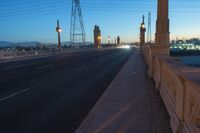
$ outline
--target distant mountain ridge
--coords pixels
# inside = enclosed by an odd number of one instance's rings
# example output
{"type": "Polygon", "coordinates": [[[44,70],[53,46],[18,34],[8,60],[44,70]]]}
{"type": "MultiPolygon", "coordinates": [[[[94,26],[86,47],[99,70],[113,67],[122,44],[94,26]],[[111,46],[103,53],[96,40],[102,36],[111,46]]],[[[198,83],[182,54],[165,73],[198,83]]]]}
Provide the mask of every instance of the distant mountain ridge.
{"type": "Polygon", "coordinates": [[[0,41],[0,47],[3,47],[13,45],[13,43],[5,41],[0,41]]]}
{"type": "Polygon", "coordinates": [[[12,42],[4,41],[0,41],[0,47],[4,47],[13,46],[34,46],[38,44],[42,44],[41,43],[36,41],[32,42],[12,42]]]}

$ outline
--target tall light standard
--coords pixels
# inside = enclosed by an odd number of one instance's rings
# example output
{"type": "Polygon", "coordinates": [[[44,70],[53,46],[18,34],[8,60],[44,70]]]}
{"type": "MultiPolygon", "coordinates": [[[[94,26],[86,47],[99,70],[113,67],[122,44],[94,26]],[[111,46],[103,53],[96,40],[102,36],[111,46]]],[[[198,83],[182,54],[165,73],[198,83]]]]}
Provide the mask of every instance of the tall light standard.
{"type": "Polygon", "coordinates": [[[143,17],[140,29],[140,43],[141,45],[145,44],[145,34],[146,30],[144,20],[144,14],[143,17]]]}
{"type": "Polygon", "coordinates": [[[57,20],[57,25],[56,30],[58,33],[58,46],[59,50],[61,47],[60,34],[61,31],[62,33],[62,30],[59,25],[59,20],[57,20]]]}
{"type": "Polygon", "coordinates": [[[101,41],[102,37],[100,35],[97,37],[98,41],[98,49],[102,48],[101,47],[101,41]]]}
{"type": "Polygon", "coordinates": [[[110,36],[108,36],[108,48],[110,45],[110,36]]]}

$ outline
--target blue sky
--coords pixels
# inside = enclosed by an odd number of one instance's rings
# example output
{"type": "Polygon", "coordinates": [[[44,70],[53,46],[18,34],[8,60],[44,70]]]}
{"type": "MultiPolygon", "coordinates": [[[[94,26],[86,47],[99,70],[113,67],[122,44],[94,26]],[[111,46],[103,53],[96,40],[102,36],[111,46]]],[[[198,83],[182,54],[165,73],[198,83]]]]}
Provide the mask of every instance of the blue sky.
{"type": "MultiPolygon", "coordinates": [[[[63,30],[61,36],[63,41],[69,41],[70,22],[71,8],[71,4],[72,0],[15,0],[17,1],[9,0],[1,0],[0,7],[0,41],[13,41],[11,42],[27,41],[57,42],[57,34],[55,30],[57,18],[60,20],[60,24],[63,30]]],[[[80,0],[82,8],[82,12],[85,28],[87,41],[93,41],[93,31],[94,25],[99,25],[102,33],[102,38],[105,43],[109,34],[112,39],[119,35],[123,41],[128,42],[138,41],[139,37],[139,26],[142,20],[141,21],[143,13],[146,17],[145,21],[147,26],[147,15],[150,10],[152,14],[152,35],[154,36],[155,31],[155,27],[157,4],[157,0],[80,0]]],[[[200,19],[200,0],[170,0],[170,11],[169,15],[170,21],[170,26],[171,40],[177,37],[182,38],[199,37],[200,27],[199,23],[200,19]]]]}

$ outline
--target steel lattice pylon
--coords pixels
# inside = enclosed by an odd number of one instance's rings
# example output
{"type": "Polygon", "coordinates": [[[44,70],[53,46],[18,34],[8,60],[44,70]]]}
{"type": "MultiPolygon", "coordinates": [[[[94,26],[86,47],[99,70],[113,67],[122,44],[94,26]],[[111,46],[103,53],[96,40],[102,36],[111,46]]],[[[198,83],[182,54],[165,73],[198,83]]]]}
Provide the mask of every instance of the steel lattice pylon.
{"type": "Polygon", "coordinates": [[[77,47],[84,46],[85,44],[85,31],[83,21],[81,9],[80,2],[80,0],[72,0],[72,5],[71,20],[70,33],[70,37],[71,45],[77,47]]]}
{"type": "Polygon", "coordinates": [[[151,43],[152,38],[151,31],[151,12],[149,12],[148,17],[148,27],[147,40],[148,43],[151,43]]]}

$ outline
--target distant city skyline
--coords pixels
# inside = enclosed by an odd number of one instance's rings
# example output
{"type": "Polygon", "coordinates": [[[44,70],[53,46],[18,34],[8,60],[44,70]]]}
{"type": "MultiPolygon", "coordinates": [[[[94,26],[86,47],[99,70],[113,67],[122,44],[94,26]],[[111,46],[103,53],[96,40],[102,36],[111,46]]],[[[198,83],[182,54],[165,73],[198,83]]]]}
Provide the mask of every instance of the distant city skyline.
{"type": "MultiPolygon", "coordinates": [[[[53,43],[57,42],[57,34],[55,30],[57,18],[60,20],[60,25],[63,30],[61,34],[61,38],[62,42],[69,41],[69,37],[71,9],[71,0],[45,0],[41,1],[37,0],[20,0],[16,1],[6,0],[2,0],[0,6],[1,7],[0,11],[0,41],[22,42],[25,41],[38,41],[48,43],[53,43]]],[[[151,11],[152,17],[152,36],[154,40],[155,29],[157,4],[157,0],[94,0],[80,0],[82,8],[82,12],[83,16],[86,34],[86,41],[93,42],[93,31],[94,25],[98,25],[100,27],[103,41],[106,44],[108,35],[109,35],[112,41],[120,35],[121,41],[128,42],[135,42],[139,40],[139,27],[142,20],[142,15],[145,15],[146,28],[148,24],[147,16],[149,11],[151,11]]],[[[177,37],[181,38],[186,37],[186,38],[199,37],[200,35],[199,33],[200,25],[198,24],[200,19],[200,1],[196,0],[170,0],[170,9],[169,13],[170,25],[170,31],[171,39],[175,39],[177,37]]]]}

